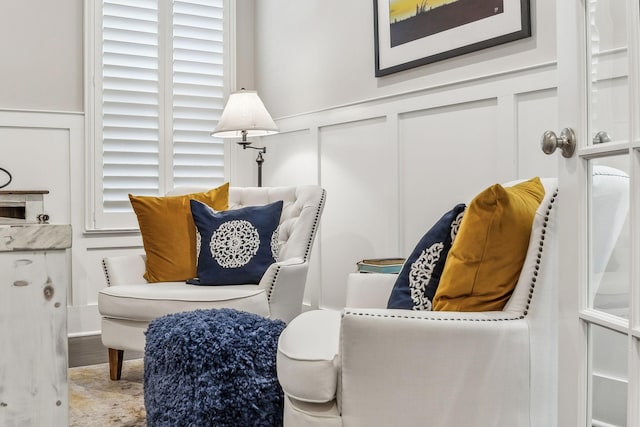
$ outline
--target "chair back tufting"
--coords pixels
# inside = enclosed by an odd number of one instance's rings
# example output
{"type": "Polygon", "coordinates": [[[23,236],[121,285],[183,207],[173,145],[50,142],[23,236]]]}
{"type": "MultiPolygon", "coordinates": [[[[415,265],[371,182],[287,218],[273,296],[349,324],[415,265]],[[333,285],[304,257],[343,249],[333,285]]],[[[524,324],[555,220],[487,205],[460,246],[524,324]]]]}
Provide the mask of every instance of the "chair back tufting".
{"type": "MultiPolygon", "coordinates": [[[[303,186],[279,187],[229,187],[229,209],[237,209],[249,206],[259,206],[282,200],[283,206],[278,233],[279,260],[299,258],[303,261],[307,261],[310,253],[326,198],[326,193],[323,188],[313,185],[301,185],[303,186]]],[[[203,187],[176,187],[165,195],[180,195],[204,191],[203,187]]]]}
{"type": "Polygon", "coordinates": [[[309,256],[325,200],[325,191],[319,186],[306,185],[295,187],[229,187],[229,209],[237,209],[247,206],[264,205],[280,200],[284,201],[278,233],[279,261],[293,258],[299,258],[304,261],[308,261],[309,256]]]}

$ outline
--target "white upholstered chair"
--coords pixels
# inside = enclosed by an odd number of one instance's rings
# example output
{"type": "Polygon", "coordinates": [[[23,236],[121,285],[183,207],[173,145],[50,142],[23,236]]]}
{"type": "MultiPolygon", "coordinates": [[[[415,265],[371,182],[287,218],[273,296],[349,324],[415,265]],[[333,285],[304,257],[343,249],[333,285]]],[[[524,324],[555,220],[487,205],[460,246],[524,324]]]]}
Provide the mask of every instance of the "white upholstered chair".
{"type": "MultiPolygon", "coordinates": [[[[502,311],[484,312],[449,312],[385,309],[396,275],[351,273],[348,282],[346,308],[341,311],[319,310],[305,312],[289,323],[280,338],[277,359],[278,376],[285,394],[284,427],[322,426],[343,427],[361,426],[500,427],[551,427],[556,425],[557,379],[557,271],[559,257],[556,215],[558,208],[557,183],[556,179],[542,179],[546,194],[535,215],[526,259],[514,292],[502,311]]],[[[594,181],[594,185],[618,185],[621,181],[606,174],[594,181]]],[[[607,237],[615,240],[617,235],[607,237]]]]}
{"type": "MultiPolygon", "coordinates": [[[[223,286],[197,286],[179,282],[147,283],[143,276],[145,269],[145,254],[137,254],[104,258],[103,264],[108,286],[99,292],[98,305],[102,318],[102,342],[109,350],[110,375],[113,380],[120,379],[124,350],[144,351],[145,342],[144,332],[153,319],[168,314],[199,309],[222,308],[233,308],[288,322],[301,312],[302,302],[312,246],[325,201],[325,192],[321,187],[311,185],[295,187],[229,187],[229,209],[268,204],[280,200],[284,201],[279,230],[279,260],[269,267],[258,284],[223,286]]],[[[174,195],[192,193],[196,189],[180,189],[170,194],[174,195]]]]}

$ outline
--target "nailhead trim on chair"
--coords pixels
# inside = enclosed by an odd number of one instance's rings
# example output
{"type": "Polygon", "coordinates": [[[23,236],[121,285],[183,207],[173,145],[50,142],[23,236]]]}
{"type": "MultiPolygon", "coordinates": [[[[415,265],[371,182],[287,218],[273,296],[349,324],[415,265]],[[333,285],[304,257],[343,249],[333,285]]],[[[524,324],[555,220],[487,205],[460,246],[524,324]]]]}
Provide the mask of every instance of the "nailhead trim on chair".
{"type": "Polygon", "coordinates": [[[343,318],[346,315],[351,315],[369,317],[391,318],[410,319],[420,320],[435,321],[454,321],[477,322],[486,322],[507,321],[518,320],[524,318],[524,316],[518,316],[514,314],[513,317],[509,317],[490,319],[472,319],[452,318],[454,317],[446,318],[428,318],[420,317],[409,315],[389,314],[373,313],[358,313],[346,310],[343,314],[343,318]]]}
{"type": "Polygon", "coordinates": [[[110,286],[110,281],[108,272],[106,264],[104,260],[102,260],[102,266],[104,273],[104,274],[106,278],[107,286],[110,286]]]}
{"type": "MultiPolygon", "coordinates": [[[[320,216],[323,209],[326,198],[326,192],[323,188],[320,201],[317,207],[311,233],[306,247],[304,257],[304,261],[308,261],[308,256],[309,256],[320,219],[320,216]]],[[[274,287],[274,285],[277,281],[277,277],[282,267],[278,266],[270,285],[267,297],[270,303],[274,287]]]]}
{"type": "Polygon", "coordinates": [[[309,254],[310,253],[319,222],[321,213],[326,199],[326,192],[323,188],[321,199],[317,209],[311,234],[306,247],[304,259],[307,262],[309,254]]]}
{"type": "Polygon", "coordinates": [[[273,293],[274,285],[277,281],[278,276],[281,270],[281,266],[277,266],[277,268],[275,273],[273,276],[272,282],[269,288],[269,291],[267,297],[268,301],[271,302],[271,298],[273,293]]]}
{"type": "Polygon", "coordinates": [[[447,318],[427,318],[408,315],[372,313],[359,313],[348,311],[343,312],[343,317],[347,315],[368,316],[373,317],[396,318],[412,319],[434,321],[461,321],[484,322],[509,321],[523,319],[528,315],[528,311],[533,295],[540,267],[546,232],[550,214],[556,200],[558,193],[558,189],[556,189],[549,202],[545,215],[538,246],[538,252],[535,269],[530,285],[529,295],[525,309],[521,315],[514,315],[514,317],[508,317],[492,319],[477,319],[447,318]]]}
{"type": "Polygon", "coordinates": [[[539,241],[539,245],[538,252],[535,269],[530,285],[529,295],[525,309],[522,316],[519,318],[524,318],[528,314],[528,310],[533,297],[541,262],[546,232],[550,215],[558,194],[558,189],[556,189],[554,193],[549,202],[545,216],[544,222],[542,227],[541,234],[539,241]]]}

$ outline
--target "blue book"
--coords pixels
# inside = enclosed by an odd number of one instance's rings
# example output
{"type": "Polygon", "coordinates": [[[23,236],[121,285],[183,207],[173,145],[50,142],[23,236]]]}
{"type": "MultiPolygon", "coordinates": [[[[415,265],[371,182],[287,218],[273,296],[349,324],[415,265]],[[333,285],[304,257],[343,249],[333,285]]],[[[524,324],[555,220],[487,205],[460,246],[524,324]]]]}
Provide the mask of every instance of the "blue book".
{"type": "Polygon", "coordinates": [[[377,273],[398,274],[402,268],[405,260],[404,258],[377,258],[375,259],[364,259],[358,262],[357,265],[358,272],[363,273],[377,273]]]}

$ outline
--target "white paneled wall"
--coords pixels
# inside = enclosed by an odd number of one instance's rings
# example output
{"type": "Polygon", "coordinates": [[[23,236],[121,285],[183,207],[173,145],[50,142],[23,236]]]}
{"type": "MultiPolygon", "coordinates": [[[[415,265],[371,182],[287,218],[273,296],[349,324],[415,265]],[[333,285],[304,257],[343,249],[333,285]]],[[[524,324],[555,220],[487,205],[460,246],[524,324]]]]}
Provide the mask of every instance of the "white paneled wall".
{"type": "MultiPolygon", "coordinates": [[[[264,185],[294,185],[318,183],[328,191],[327,203],[313,254],[305,300],[309,307],[342,308],[347,276],[360,258],[407,255],[421,236],[442,214],[456,203],[467,200],[489,184],[538,175],[545,176],[556,175],[557,157],[542,155],[538,140],[545,129],[557,130],[555,63],[420,89],[409,92],[277,119],[281,133],[255,142],[267,145],[264,167],[264,185]]],[[[14,172],[13,189],[50,189],[46,203],[53,222],[71,222],[73,229],[73,246],[71,252],[72,283],[69,298],[69,334],[74,335],[94,333],[100,328],[96,294],[106,284],[100,263],[103,257],[142,250],[139,233],[86,233],[84,223],[87,192],[84,122],[82,114],[0,111],[0,165],[14,172]]],[[[231,185],[256,185],[256,150],[243,150],[231,141],[228,148],[231,185]]]]}
{"type": "Polygon", "coordinates": [[[72,245],[69,263],[70,267],[71,284],[68,288],[68,331],[70,335],[94,333],[101,328],[97,308],[97,291],[106,285],[101,266],[101,259],[108,254],[122,253],[141,249],[141,241],[138,233],[119,234],[85,233],[85,198],[90,185],[86,173],[84,118],[82,114],[70,113],[14,111],[0,110],[0,165],[12,172],[13,182],[3,190],[49,190],[44,199],[45,210],[49,215],[52,223],[72,224],[72,245]]]}
{"type": "Polygon", "coordinates": [[[352,271],[357,260],[344,254],[361,254],[366,258],[393,255],[397,252],[397,236],[396,231],[398,198],[397,194],[396,141],[392,138],[380,137],[386,134],[387,123],[385,118],[373,118],[357,121],[326,126],[319,128],[320,156],[320,176],[322,186],[326,189],[328,196],[322,220],[321,243],[321,261],[322,283],[335,285],[321,289],[321,303],[331,307],[342,306],[345,296],[344,282],[348,272],[352,271]]]}
{"type": "MultiPolygon", "coordinates": [[[[456,203],[467,202],[486,186],[515,179],[557,175],[558,159],[541,153],[539,142],[544,130],[557,130],[556,73],[555,62],[416,90],[405,93],[277,119],[281,132],[257,142],[268,147],[264,169],[263,185],[296,185],[306,183],[317,183],[325,188],[328,194],[309,279],[306,302],[311,307],[341,308],[344,303],[346,279],[359,259],[371,257],[407,256],[415,244],[435,221],[456,203]]],[[[231,180],[247,185],[256,182],[254,155],[248,156],[232,143],[231,154],[231,180]]]]}
{"type": "Polygon", "coordinates": [[[402,205],[402,254],[407,255],[425,232],[439,217],[458,203],[466,202],[483,183],[510,178],[513,166],[507,159],[512,143],[498,138],[498,101],[494,98],[471,101],[451,106],[447,105],[399,115],[399,127],[401,168],[398,177],[401,183],[402,205]]]}
{"type": "Polygon", "coordinates": [[[544,131],[552,130],[558,134],[560,130],[557,117],[557,109],[555,100],[557,95],[555,87],[518,94],[514,99],[515,113],[515,131],[514,140],[519,141],[517,148],[517,165],[519,176],[524,177],[537,175],[544,176],[557,176],[557,156],[547,156],[540,150],[540,138],[544,131]]]}

